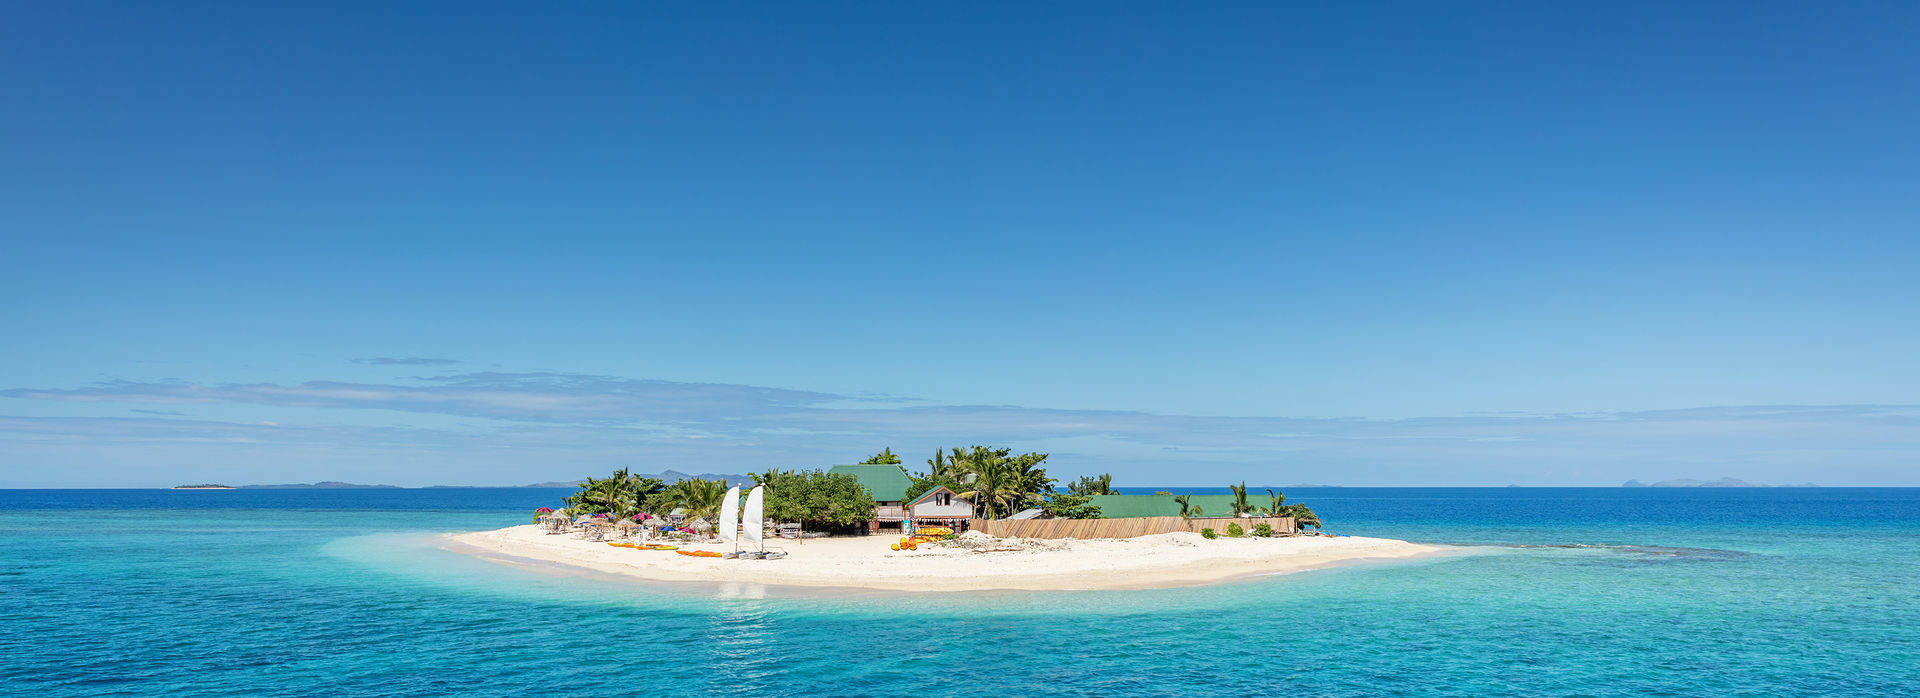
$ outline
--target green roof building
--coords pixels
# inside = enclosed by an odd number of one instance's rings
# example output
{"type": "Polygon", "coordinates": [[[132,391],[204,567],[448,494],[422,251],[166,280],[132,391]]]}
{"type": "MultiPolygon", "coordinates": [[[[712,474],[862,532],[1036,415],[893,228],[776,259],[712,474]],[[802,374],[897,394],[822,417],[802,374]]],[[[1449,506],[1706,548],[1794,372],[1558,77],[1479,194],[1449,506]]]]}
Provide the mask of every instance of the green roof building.
{"type": "MultiPolygon", "coordinates": [[[[1092,495],[1089,503],[1100,507],[1103,518],[1130,518],[1180,515],[1180,506],[1174,499],[1175,495],[1092,495]]],[[[1229,517],[1233,515],[1232,504],[1234,497],[1229,494],[1195,494],[1190,497],[1191,505],[1201,510],[1200,516],[1213,517],[1229,517]]],[[[1249,503],[1264,507],[1270,500],[1263,492],[1258,498],[1249,493],[1249,503]]]]}
{"type": "Polygon", "coordinates": [[[868,489],[876,502],[884,504],[890,502],[897,504],[903,502],[905,494],[912,482],[905,469],[899,464],[887,464],[885,465],[833,465],[826,471],[830,474],[849,474],[854,476],[862,486],[868,489]]]}

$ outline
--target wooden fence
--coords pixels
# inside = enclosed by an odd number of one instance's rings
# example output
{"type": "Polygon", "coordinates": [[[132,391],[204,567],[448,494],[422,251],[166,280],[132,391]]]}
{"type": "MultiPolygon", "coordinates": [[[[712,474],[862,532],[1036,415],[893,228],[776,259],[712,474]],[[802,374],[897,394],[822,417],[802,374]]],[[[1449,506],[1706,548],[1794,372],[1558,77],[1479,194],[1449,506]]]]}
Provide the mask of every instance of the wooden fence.
{"type": "Polygon", "coordinates": [[[970,519],[968,529],[999,537],[1062,539],[1126,538],[1183,531],[1198,533],[1204,528],[1211,528],[1223,536],[1229,523],[1237,523],[1250,534],[1261,522],[1270,525],[1275,535],[1285,535],[1297,532],[1292,517],[1214,518],[1184,518],[1171,516],[1104,519],[1052,519],[998,520],[970,519]]]}

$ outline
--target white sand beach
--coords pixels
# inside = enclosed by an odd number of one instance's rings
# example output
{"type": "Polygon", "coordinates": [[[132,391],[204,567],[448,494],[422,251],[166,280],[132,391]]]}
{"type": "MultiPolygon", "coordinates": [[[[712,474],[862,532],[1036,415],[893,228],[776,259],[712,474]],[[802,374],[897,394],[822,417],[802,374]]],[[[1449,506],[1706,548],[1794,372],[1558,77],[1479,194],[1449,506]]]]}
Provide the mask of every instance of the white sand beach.
{"type": "MultiPolygon", "coordinates": [[[[616,547],[567,535],[549,535],[533,524],[452,536],[456,549],[493,559],[520,558],[649,580],[687,582],[757,582],[766,584],[910,591],[1135,589],[1200,585],[1259,575],[1288,573],[1331,566],[1346,561],[1416,557],[1441,552],[1445,548],[1389,539],[1352,537],[1226,538],[1207,540],[1194,533],[1173,533],[1126,539],[1084,540],[991,539],[968,548],[924,544],[916,551],[890,551],[897,536],[843,537],[771,541],[769,547],[790,553],[780,560],[731,560],[616,547]]],[[[720,551],[732,548],[719,543],[693,544],[683,549],[720,551]]]]}

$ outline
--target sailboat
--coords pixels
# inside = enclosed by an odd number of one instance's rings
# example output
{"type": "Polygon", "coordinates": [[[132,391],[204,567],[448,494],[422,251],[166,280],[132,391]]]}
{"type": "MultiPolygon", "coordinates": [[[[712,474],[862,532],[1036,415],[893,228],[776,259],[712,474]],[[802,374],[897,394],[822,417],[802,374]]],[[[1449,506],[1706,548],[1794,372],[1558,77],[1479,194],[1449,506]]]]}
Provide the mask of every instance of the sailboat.
{"type": "Polygon", "coordinates": [[[757,547],[757,551],[740,553],[740,557],[750,559],[778,559],[786,556],[783,552],[766,552],[764,544],[764,520],[763,511],[765,485],[757,485],[749,494],[746,501],[742,537],[749,543],[757,547]]]}
{"type": "Polygon", "coordinates": [[[738,548],[737,542],[740,501],[739,496],[739,486],[734,486],[729,489],[724,496],[721,507],[719,525],[717,531],[718,535],[723,541],[735,543],[735,552],[727,553],[725,557],[736,557],[738,548]]]}

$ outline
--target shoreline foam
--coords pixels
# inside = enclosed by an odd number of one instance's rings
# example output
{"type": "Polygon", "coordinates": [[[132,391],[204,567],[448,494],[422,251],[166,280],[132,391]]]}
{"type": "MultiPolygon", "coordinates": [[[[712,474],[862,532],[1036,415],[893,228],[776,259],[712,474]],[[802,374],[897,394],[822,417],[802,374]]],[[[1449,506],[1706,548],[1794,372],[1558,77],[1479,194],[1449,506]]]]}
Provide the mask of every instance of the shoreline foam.
{"type": "MultiPolygon", "coordinates": [[[[532,524],[452,536],[454,550],[488,559],[493,555],[582,569],[649,581],[751,583],[787,586],[849,588],[892,591],[1095,590],[1166,588],[1210,584],[1324,568],[1347,562],[1425,557],[1448,548],[1389,539],[1349,537],[1246,538],[1206,540],[1193,533],[1174,533],[1128,539],[1086,540],[1003,539],[1010,551],[978,552],[930,545],[913,552],[889,550],[894,537],[880,536],[778,541],[768,547],[790,553],[782,560],[725,560],[615,547],[566,535],[548,535],[532,524]]],[[[685,545],[689,550],[724,550],[723,543],[685,545]]]]}

